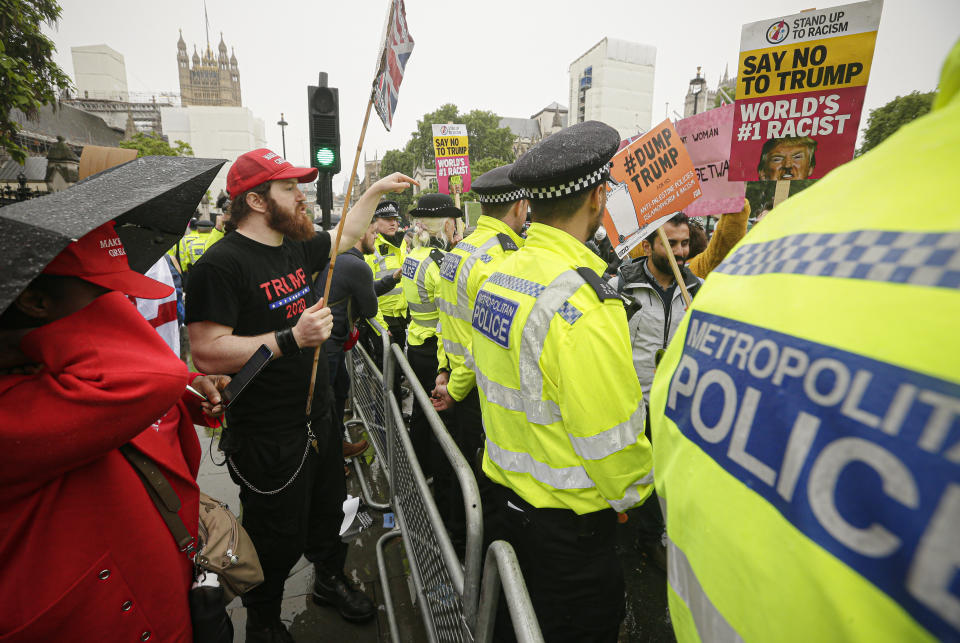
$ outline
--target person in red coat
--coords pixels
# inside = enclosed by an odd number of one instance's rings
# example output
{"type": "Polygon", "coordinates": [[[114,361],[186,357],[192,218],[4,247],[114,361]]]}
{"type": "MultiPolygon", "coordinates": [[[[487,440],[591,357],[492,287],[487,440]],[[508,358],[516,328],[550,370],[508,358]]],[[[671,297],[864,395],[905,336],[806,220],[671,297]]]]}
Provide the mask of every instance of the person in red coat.
{"type": "Polygon", "coordinates": [[[0,316],[0,641],[192,641],[188,596],[193,565],[179,549],[137,474],[117,448],[128,442],[155,461],[182,501],[179,515],[195,537],[198,524],[198,488],[195,480],[202,454],[193,423],[211,423],[203,414],[221,412],[219,391],[230,378],[191,374],[126,296],[161,299],[171,288],[130,270],[124,251],[111,222],[70,244],[0,316]],[[209,404],[184,393],[190,382],[210,399],[209,404]]]}

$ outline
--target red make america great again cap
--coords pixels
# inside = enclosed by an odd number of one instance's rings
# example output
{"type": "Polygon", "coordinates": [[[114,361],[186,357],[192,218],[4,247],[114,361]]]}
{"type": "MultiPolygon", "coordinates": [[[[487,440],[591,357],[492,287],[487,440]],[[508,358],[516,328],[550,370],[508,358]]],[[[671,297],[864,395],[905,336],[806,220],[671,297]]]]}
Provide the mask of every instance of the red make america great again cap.
{"type": "Polygon", "coordinates": [[[295,166],[279,155],[266,148],[262,148],[244,154],[237,158],[231,166],[227,176],[227,191],[232,200],[246,191],[268,181],[288,179],[297,179],[298,183],[310,182],[316,179],[319,171],[315,168],[304,168],[295,166]]]}
{"type": "Polygon", "coordinates": [[[124,246],[114,229],[114,222],[108,222],[89,232],[78,240],[72,242],[43,270],[43,274],[79,277],[86,281],[142,299],[158,299],[166,297],[173,292],[173,288],[130,269],[124,246]]]}

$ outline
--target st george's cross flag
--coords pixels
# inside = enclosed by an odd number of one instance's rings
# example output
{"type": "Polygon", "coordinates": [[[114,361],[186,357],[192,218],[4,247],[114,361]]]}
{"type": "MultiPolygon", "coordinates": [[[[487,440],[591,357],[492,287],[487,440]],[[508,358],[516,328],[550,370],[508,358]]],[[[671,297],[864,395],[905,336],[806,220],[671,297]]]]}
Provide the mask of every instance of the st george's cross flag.
{"type": "Polygon", "coordinates": [[[402,81],[405,67],[415,45],[407,26],[403,0],[392,0],[384,41],[380,54],[373,90],[373,100],[378,114],[387,130],[391,129],[393,117],[396,107],[400,85],[402,81]]]}

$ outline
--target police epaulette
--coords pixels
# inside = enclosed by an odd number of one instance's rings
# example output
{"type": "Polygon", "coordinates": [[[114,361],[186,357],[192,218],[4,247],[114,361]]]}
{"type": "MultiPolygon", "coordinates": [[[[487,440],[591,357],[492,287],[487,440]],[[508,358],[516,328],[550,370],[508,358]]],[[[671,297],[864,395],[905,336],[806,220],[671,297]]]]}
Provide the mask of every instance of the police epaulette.
{"type": "Polygon", "coordinates": [[[387,255],[389,251],[390,246],[388,244],[384,243],[379,245],[379,251],[381,255],[387,255]]]}
{"type": "Polygon", "coordinates": [[[592,270],[586,267],[580,267],[576,269],[579,275],[592,287],[601,301],[608,299],[621,299],[615,290],[592,270]]]}
{"type": "Polygon", "coordinates": [[[438,267],[442,264],[444,257],[444,253],[438,249],[432,248],[430,251],[430,256],[437,265],[438,267]]]}
{"type": "Polygon", "coordinates": [[[505,251],[515,251],[519,250],[519,249],[515,242],[511,239],[509,235],[505,233],[497,233],[497,237],[501,247],[505,251]]]}

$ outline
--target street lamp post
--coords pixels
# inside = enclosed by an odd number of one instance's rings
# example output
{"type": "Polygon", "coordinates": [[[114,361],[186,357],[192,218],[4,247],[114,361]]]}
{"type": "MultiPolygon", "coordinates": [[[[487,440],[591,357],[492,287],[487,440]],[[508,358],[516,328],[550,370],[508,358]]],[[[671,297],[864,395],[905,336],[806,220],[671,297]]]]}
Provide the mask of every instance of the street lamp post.
{"type": "Polygon", "coordinates": [[[283,151],[283,157],[286,158],[285,139],[285,128],[288,124],[284,119],[284,115],[285,114],[281,113],[281,119],[277,123],[281,128],[282,141],[283,151]]]}

